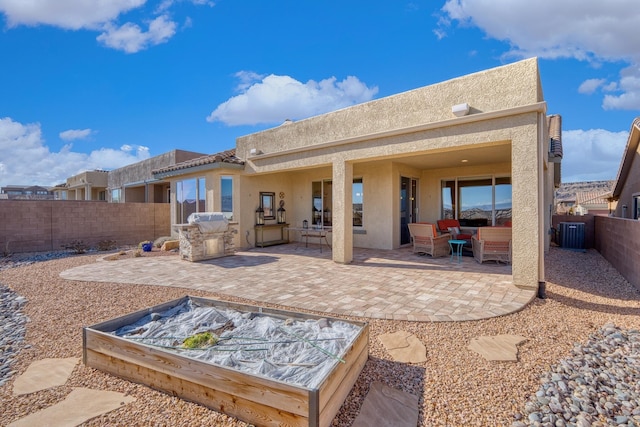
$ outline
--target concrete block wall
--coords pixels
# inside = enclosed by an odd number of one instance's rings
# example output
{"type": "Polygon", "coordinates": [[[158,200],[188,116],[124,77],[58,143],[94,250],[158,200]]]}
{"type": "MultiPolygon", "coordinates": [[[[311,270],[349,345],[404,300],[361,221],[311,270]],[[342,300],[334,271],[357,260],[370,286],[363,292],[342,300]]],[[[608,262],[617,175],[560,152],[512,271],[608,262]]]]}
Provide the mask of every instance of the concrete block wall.
{"type": "Polygon", "coordinates": [[[640,251],[640,221],[636,220],[613,217],[601,216],[595,216],[595,249],[606,259],[635,287],[640,290],[640,251]]]}
{"type": "Polygon", "coordinates": [[[75,240],[79,240],[94,248],[100,240],[115,240],[118,246],[134,245],[144,240],[152,240],[162,236],[171,236],[170,204],[121,203],[115,204],[94,201],[1,200],[0,205],[0,255],[4,252],[56,251],[75,240]]]}

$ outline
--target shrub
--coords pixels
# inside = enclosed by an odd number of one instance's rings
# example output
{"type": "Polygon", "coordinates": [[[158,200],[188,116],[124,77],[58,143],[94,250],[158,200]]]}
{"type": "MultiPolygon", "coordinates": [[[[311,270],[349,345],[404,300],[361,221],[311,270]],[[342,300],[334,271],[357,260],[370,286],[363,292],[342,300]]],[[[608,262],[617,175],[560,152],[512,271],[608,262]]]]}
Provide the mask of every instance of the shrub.
{"type": "Polygon", "coordinates": [[[86,252],[89,248],[87,244],[86,244],[81,240],[75,240],[66,245],[61,245],[62,247],[66,249],[71,250],[76,254],[82,254],[86,252]]]}
{"type": "Polygon", "coordinates": [[[157,238],[154,242],[154,246],[157,248],[161,248],[164,243],[169,240],[173,240],[172,239],[170,236],[164,236],[157,238]]]}
{"type": "Polygon", "coordinates": [[[100,251],[107,251],[116,249],[116,241],[114,240],[103,240],[98,242],[97,246],[97,250],[100,251]]]}

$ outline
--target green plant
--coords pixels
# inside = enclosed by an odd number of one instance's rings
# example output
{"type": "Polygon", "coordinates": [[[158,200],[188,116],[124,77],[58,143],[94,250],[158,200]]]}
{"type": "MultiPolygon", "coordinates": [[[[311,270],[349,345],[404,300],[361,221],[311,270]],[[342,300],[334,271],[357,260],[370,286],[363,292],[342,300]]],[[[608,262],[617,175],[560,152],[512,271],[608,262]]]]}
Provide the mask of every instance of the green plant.
{"type": "Polygon", "coordinates": [[[210,331],[205,332],[201,332],[189,337],[184,340],[182,346],[185,348],[190,348],[190,349],[207,347],[215,345],[218,341],[218,337],[210,331]]]}

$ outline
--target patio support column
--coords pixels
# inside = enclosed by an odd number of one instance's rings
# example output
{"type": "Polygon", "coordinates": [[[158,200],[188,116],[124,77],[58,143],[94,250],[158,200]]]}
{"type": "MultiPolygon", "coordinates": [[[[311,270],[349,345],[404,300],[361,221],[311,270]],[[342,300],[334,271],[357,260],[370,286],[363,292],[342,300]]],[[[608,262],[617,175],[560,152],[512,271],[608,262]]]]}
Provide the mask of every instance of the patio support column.
{"type": "Polygon", "coordinates": [[[332,205],[333,212],[332,221],[332,249],[333,261],[346,264],[351,262],[353,258],[353,220],[352,216],[353,208],[352,192],[353,182],[353,165],[341,159],[335,159],[333,165],[333,198],[332,205]]]}
{"type": "Polygon", "coordinates": [[[544,166],[538,163],[541,138],[539,124],[540,116],[536,114],[529,117],[528,124],[520,127],[518,132],[512,140],[512,208],[514,213],[512,235],[512,273],[514,285],[520,288],[538,290],[540,263],[544,261],[541,257],[541,237],[544,212],[540,212],[541,206],[540,199],[542,186],[540,169],[544,166]]]}

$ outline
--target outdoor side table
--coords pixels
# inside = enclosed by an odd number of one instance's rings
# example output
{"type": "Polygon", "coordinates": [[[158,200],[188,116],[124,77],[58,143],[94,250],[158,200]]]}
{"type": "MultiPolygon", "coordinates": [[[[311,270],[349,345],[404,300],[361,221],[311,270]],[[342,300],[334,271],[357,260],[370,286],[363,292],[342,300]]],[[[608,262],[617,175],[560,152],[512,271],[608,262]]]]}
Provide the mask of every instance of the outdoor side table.
{"type": "Polygon", "coordinates": [[[448,241],[451,250],[451,254],[450,261],[453,261],[454,255],[457,257],[457,262],[460,263],[462,258],[462,251],[463,247],[466,243],[466,241],[464,240],[453,239],[448,241]]]}

